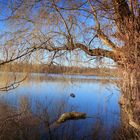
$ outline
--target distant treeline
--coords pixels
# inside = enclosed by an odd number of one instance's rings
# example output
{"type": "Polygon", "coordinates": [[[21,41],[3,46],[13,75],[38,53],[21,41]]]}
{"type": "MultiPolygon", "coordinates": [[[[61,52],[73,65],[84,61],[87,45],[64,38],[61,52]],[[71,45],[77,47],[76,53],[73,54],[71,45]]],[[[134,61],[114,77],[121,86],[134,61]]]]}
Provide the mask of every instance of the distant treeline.
{"type": "Polygon", "coordinates": [[[43,64],[37,64],[19,63],[21,64],[17,63],[12,63],[14,64],[8,64],[4,67],[0,67],[0,71],[17,72],[21,72],[38,73],[47,73],[60,74],[64,73],[62,74],[73,74],[90,75],[100,75],[105,76],[110,75],[114,76],[116,75],[116,71],[115,69],[105,68],[92,68],[84,67],[68,66],[51,65],[43,64]]]}

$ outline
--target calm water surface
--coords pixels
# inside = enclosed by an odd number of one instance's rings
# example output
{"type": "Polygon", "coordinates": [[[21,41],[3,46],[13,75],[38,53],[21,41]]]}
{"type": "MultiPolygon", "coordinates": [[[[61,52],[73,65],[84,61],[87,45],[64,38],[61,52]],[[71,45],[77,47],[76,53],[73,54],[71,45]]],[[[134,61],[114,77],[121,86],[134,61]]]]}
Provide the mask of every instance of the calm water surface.
{"type": "MultiPolygon", "coordinates": [[[[45,140],[48,139],[74,139],[78,140],[83,139],[104,139],[110,139],[114,129],[120,126],[120,108],[118,102],[120,95],[118,88],[110,81],[109,81],[109,77],[84,76],[80,76],[68,75],[67,76],[61,75],[57,75],[33,74],[29,80],[25,82],[20,86],[16,89],[5,93],[1,93],[0,97],[0,101],[2,105],[0,107],[2,108],[4,104],[13,110],[19,111],[19,109],[21,113],[25,109],[29,109],[32,115],[42,119],[49,118],[49,124],[53,123],[62,113],[67,112],[75,111],[80,112],[85,112],[89,118],[81,120],[71,120],[64,123],[58,127],[51,130],[51,138],[48,133],[48,132],[45,128],[43,120],[40,124],[38,130],[39,132],[39,136],[37,139],[45,140]],[[70,97],[70,93],[75,93],[75,98],[70,97]]],[[[35,126],[33,122],[32,128],[35,126]]],[[[110,80],[115,80],[112,77],[110,80]]]]}

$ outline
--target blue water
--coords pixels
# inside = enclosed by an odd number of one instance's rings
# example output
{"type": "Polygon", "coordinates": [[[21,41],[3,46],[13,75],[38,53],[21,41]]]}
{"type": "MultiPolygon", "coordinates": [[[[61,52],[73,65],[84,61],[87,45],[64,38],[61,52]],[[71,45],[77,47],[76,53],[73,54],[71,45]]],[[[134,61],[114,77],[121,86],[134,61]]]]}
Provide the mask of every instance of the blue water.
{"type": "MultiPolygon", "coordinates": [[[[31,79],[24,83],[16,89],[6,93],[2,93],[0,96],[1,101],[7,104],[11,107],[13,107],[17,110],[20,108],[21,100],[26,97],[31,107],[32,113],[39,114],[43,109],[47,110],[50,117],[52,121],[58,118],[59,115],[65,112],[77,111],[78,112],[85,112],[89,118],[82,120],[75,120],[69,121],[63,124],[58,129],[61,133],[63,132],[65,136],[63,127],[72,125],[77,130],[75,135],[76,139],[81,139],[82,136],[85,136],[94,131],[95,124],[99,120],[109,138],[110,136],[109,131],[113,128],[119,126],[120,122],[120,108],[118,102],[120,95],[119,91],[115,84],[114,84],[106,78],[93,76],[80,76],[76,77],[72,76],[57,75],[51,75],[47,76],[43,74],[44,75],[32,75],[31,79]],[[75,93],[75,98],[70,97],[70,93],[75,93]],[[100,80],[104,78],[104,81],[100,80]],[[38,109],[38,105],[40,106],[38,109]],[[39,77],[44,77],[42,78],[39,77]]],[[[42,140],[46,138],[45,131],[42,130],[42,140]]]]}

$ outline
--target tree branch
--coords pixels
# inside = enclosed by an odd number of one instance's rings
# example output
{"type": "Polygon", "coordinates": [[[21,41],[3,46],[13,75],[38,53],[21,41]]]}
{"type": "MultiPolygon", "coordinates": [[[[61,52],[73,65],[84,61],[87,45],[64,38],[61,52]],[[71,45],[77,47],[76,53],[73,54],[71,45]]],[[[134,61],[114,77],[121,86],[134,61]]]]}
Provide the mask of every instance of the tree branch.
{"type": "Polygon", "coordinates": [[[20,84],[21,83],[27,78],[27,74],[24,78],[18,81],[16,81],[16,77],[15,76],[15,81],[14,82],[10,84],[5,86],[6,87],[0,87],[0,91],[7,91],[12,90],[18,87],[20,84]]]}
{"type": "Polygon", "coordinates": [[[102,40],[104,44],[111,48],[111,49],[115,51],[117,48],[120,48],[118,47],[117,46],[117,45],[112,42],[108,37],[109,36],[107,36],[100,30],[98,30],[97,33],[98,37],[102,40]]]}
{"type": "Polygon", "coordinates": [[[129,10],[128,2],[127,4],[126,0],[114,0],[114,7],[115,11],[122,20],[123,20],[127,17],[130,17],[131,13],[130,8],[129,10]]]}
{"type": "Polygon", "coordinates": [[[61,51],[65,50],[70,51],[78,49],[80,49],[86,53],[87,54],[91,56],[98,56],[110,58],[114,60],[115,62],[116,60],[116,54],[112,51],[105,50],[100,48],[93,49],[89,49],[88,47],[83,44],[79,43],[76,43],[73,48],[69,48],[65,45],[62,47],[49,47],[51,46],[47,47],[49,46],[42,47],[42,49],[45,49],[49,51],[61,51]]]}
{"type": "Polygon", "coordinates": [[[91,0],[88,0],[90,6],[93,13],[93,14],[96,24],[97,33],[98,37],[102,40],[104,44],[111,48],[112,50],[116,50],[118,48],[117,45],[112,42],[107,35],[105,35],[103,31],[102,31],[100,27],[100,23],[97,16],[97,13],[94,7],[90,1],[91,0]]]}

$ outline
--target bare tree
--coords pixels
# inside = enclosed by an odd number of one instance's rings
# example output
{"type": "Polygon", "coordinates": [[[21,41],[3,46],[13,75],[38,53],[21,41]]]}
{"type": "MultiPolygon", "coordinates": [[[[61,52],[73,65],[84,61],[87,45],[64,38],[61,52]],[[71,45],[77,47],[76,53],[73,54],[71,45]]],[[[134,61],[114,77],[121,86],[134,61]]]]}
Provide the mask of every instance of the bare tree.
{"type": "MultiPolygon", "coordinates": [[[[136,128],[140,127],[135,123],[140,121],[137,117],[140,112],[140,110],[135,110],[138,102],[140,102],[139,72],[140,68],[140,35],[140,0],[107,0],[81,0],[83,1],[75,0],[69,0],[65,1],[61,0],[38,0],[22,1],[18,1],[13,1],[6,4],[5,9],[9,10],[9,15],[5,16],[3,20],[7,20],[8,26],[10,28],[14,26],[14,28],[10,35],[17,33],[17,37],[23,38],[18,42],[19,50],[10,57],[8,57],[8,49],[4,47],[3,53],[5,51],[6,59],[0,63],[0,65],[26,57],[32,54],[32,52],[37,51],[43,50],[49,52],[54,52],[53,59],[57,56],[56,54],[60,53],[64,55],[68,54],[64,52],[70,52],[77,50],[82,50],[81,55],[88,55],[94,57],[103,58],[105,57],[114,60],[114,63],[116,63],[119,69],[121,76],[123,76],[121,84],[122,94],[125,101],[124,107],[130,124],[136,128]],[[25,30],[25,34],[20,33],[25,30]]],[[[15,45],[12,45],[12,49],[13,49],[15,45]]],[[[10,38],[8,36],[8,41],[10,38]]],[[[17,39],[15,41],[17,44],[17,39]]]]}

